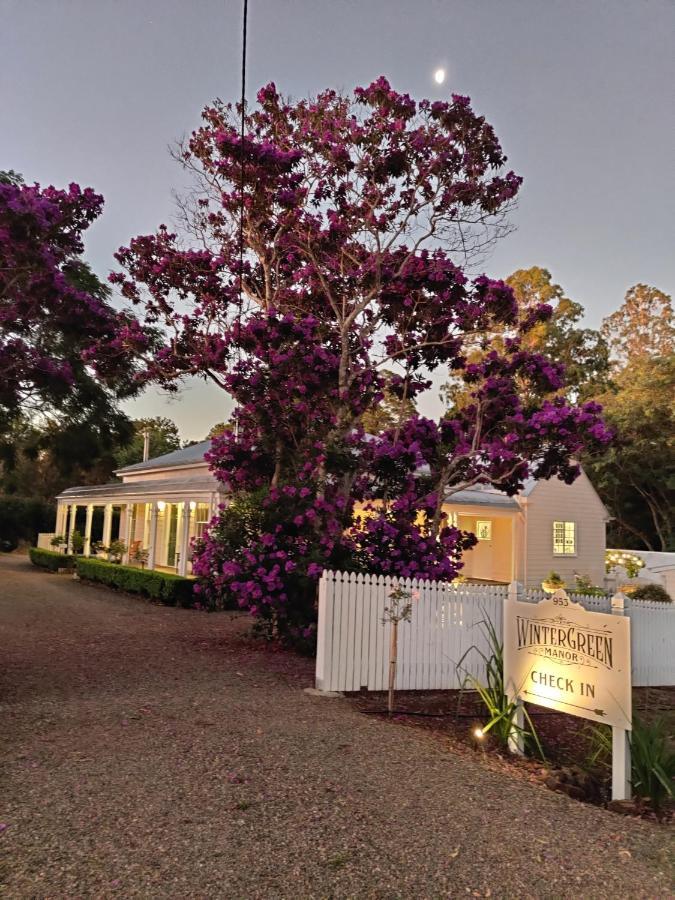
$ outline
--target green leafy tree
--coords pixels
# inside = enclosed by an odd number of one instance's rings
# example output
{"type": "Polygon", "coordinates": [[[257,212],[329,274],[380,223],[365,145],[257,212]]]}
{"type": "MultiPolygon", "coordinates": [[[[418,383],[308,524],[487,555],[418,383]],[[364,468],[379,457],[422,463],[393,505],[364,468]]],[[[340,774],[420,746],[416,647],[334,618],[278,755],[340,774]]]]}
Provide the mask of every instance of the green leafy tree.
{"type": "Polygon", "coordinates": [[[212,439],[227,432],[232,431],[234,427],[232,423],[228,421],[229,422],[219,422],[212,426],[207,434],[206,439],[212,439]]]}
{"type": "Polygon", "coordinates": [[[20,497],[50,500],[67,487],[77,484],[94,484],[109,481],[116,466],[114,451],[117,445],[130,439],[131,423],[121,414],[96,423],[90,417],[83,420],[34,422],[24,417],[15,419],[0,446],[0,493],[20,497]]]}
{"type": "Polygon", "coordinates": [[[634,359],[615,376],[613,388],[596,398],[603,404],[605,421],[616,430],[616,438],[604,456],[585,462],[586,468],[601,496],[614,517],[609,527],[609,546],[665,551],[675,550],[673,511],[675,507],[675,408],[673,402],[675,395],[675,354],[659,357],[642,356],[634,359]]]}
{"type": "Polygon", "coordinates": [[[529,349],[542,353],[552,359],[565,365],[567,395],[587,399],[606,385],[609,367],[609,349],[603,335],[595,329],[581,327],[580,323],[584,315],[584,306],[566,296],[562,287],[552,281],[551,273],[547,269],[535,266],[528,269],[517,270],[505,280],[513,290],[521,312],[525,314],[544,302],[554,308],[550,320],[537,323],[526,336],[524,343],[529,349]]]}
{"type": "MultiPolygon", "coordinates": [[[[520,317],[525,318],[544,303],[552,308],[551,317],[534,325],[521,339],[522,346],[530,351],[539,353],[565,366],[565,396],[573,401],[589,399],[606,388],[609,374],[609,349],[603,336],[595,329],[580,326],[585,311],[581,304],[567,297],[562,287],[553,281],[550,271],[542,267],[535,266],[517,270],[505,280],[513,291],[518,304],[520,317]]],[[[473,344],[472,359],[477,361],[487,352],[504,346],[504,329],[484,334],[473,344]]],[[[470,397],[461,383],[453,378],[441,388],[441,397],[449,408],[461,407],[470,397]]]]}
{"type": "Polygon", "coordinates": [[[157,457],[180,448],[181,444],[179,432],[175,422],[168,418],[159,416],[132,420],[133,432],[128,442],[118,449],[115,455],[116,468],[121,468],[143,461],[144,433],[148,430],[150,437],[150,457],[157,457]]]}
{"type": "Polygon", "coordinates": [[[640,283],[630,288],[626,293],[624,302],[618,310],[603,320],[602,333],[610,348],[612,357],[618,367],[622,367],[634,360],[647,356],[667,356],[675,352],[675,322],[671,297],[655,287],[640,283]]]}

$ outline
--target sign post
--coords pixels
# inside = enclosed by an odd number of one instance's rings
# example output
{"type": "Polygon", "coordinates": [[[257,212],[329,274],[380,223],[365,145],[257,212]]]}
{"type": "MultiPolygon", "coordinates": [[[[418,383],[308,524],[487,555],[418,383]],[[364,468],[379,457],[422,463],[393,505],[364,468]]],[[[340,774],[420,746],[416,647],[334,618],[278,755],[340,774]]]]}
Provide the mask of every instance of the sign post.
{"type": "MultiPolygon", "coordinates": [[[[624,615],[624,598],[620,594],[612,599],[612,614],[593,612],[572,601],[562,589],[535,604],[521,601],[518,584],[511,584],[504,609],[504,679],[506,695],[512,700],[531,703],[612,726],[613,732],[612,799],[628,799],[630,795],[630,751],[628,737],[632,719],[630,641],[630,619],[624,615]]],[[[517,709],[510,745],[515,752],[522,752],[522,711],[517,709]]]]}
{"type": "MultiPolygon", "coordinates": [[[[612,800],[627,800],[631,798],[631,753],[629,735],[629,730],[620,726],[612,725],[612,800]]],[[[611,610],[613,616],[625,616],[625,595],[619,592],[611,598],[611,610]]]]}

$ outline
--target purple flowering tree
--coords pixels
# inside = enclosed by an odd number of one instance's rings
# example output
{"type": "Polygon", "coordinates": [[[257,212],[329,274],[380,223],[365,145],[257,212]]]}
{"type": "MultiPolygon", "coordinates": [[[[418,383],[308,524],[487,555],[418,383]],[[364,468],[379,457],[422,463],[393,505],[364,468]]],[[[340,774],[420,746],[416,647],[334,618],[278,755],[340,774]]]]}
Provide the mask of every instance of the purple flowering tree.
{"type": "Polygon", "coordinates": [[[71,184],[67,190],[25,184],[12,173],[0,178],[0,386],[0,435],[20,415],[51,413],[65,406],[88,411],[90,406],[109,409],[110,399],[104,387],[114,385],[114,391],[133,391],[135,371],[131,356],[149,347],[149,337],[131,314],[114,309],[107,301],[106,292],[81,259],[83,233],[102,211],[103,198],[90,189],[71,184]]]}
{"type": "Polygon", "coordinates": [[[312,636],[316,578],[326,566],[348,565],[396,575],[450,579],[459,571],[462,551],[475,539],[449,526],[442,507],[449,493],[485,482],[514,494],[527,476],[576,478],[575,456],[609,440],[595,405],[573,407],[554,395],[563,383],[562,367],[525,347],[522,336],[552,313],[545,304],[520,317],[512,291],[505,282],[467,275],[463,269],[507,228],[505,216],[522,180],[505,168],[506,159],[492,128],[459,95],[446,102],[413,101],[382,78],[348,98],[328,90],[312,101],[287,102],[271,84],[259,91],[257,107],[247,111],[242,142],[237,108],[216,104],[203,110],[203,124],[176,155],[195,176],[195,189],[182,205],[186,229],[182,240],[162,226],[156,234],[137,238],[116,255],[125,270],[113,276],[123,295],[144,309],[147,324],[164,329],[165,343],[147,362],[148,376],[171,388],[186,374],[208,377],[236,399],[235,428],[216,437],[207,459],[234,499],[210,528],[194,560],[202,594],[213,604],[232,598],[281,633],[312,636]],[[440,422],[407,415],[380,435],[365,435],[360,418],[386,395],[400,397],[402,412],[428,384],[429,373],[442,366],[465,385],[461,405],[440,422]],[[482,346],[479,361],[469,362],[469,352],[497,330],[502,335],[498,347],[482,346]]]}

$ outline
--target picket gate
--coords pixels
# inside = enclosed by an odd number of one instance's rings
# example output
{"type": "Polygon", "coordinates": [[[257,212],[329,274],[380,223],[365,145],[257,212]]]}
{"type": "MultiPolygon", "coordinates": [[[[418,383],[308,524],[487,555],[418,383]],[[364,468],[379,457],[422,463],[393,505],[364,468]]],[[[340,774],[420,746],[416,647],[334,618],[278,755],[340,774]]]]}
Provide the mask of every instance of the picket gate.
{"type": "MultiPolygon", "coordinates": [[[[504,602],[507,592],[507,585],[455,584],[444,582],[327,571],[320,580],[316,668],[316,688],[322,691],[382,691],[387,689],[391,623],[386,621],[385,608],[390,604],[389,595],[395,586],[416,593],[410,622],[400,622],[398,630],[397,690],[425,690],[460,689],[467,673],[481,679],[485,676],[483,655],[489,656],[490,648],[485,623],[490,621],[501,641],[504,602]]],[[[641,601],[627,602],[627,611],[631,620],[632,668],[634,686],[663,686],[675,684],[675,605],[641,601]]],[[[571,599],[594,611],[610,612],[610,598],[569,594],[571,599]]],[[[523,598],[536,603],[546,595],[541,591],[526,591],[523,598]]]]}

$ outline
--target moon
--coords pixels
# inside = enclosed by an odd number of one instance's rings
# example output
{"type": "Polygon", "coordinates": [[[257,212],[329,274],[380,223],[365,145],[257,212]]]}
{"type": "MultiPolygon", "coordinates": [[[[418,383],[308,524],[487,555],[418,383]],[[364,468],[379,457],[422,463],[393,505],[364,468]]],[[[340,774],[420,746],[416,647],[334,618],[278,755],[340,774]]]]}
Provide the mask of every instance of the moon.
{"type": "Polygon", "coordinates": [[[434,79],[436,83],[440,85],[444,83],[446,76],[446,72],[444,68],[438,68],[434,73],[434,79]]]}

